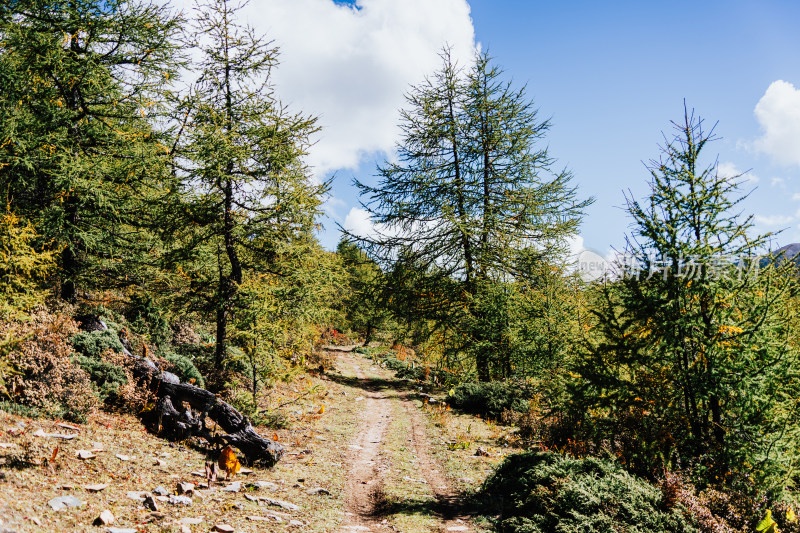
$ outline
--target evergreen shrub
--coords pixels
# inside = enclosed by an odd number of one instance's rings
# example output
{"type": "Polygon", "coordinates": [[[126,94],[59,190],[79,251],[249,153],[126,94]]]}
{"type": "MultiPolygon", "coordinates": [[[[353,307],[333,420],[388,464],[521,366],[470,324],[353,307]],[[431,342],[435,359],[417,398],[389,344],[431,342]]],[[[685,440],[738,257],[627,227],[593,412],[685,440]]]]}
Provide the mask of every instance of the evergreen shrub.
{"type": "Polygon", "coordinates": [[[527,412],[529,408],[529,400],[534,394],[532,387],[524,383],[514,382],[495,382],[474,383],[474,382],[460,384],[452,390],[448,401],[452,406],[467,412],[498,420],[505,411],[513,411],[521,413],[527,412]]]}
{"type": "Polygon", "coordinates": [[[205,388],[205,381],[202,375],[190,357],[173,352],[165,352],[162,357],[171,364],[170,371],[174,372],[181,380],[182,382],[191,383],[201,388],[205,388]]]}
{"type": "Polygon", "coordinates": [[[618,463],[592,458],[579,459],[546,452],[528,452],[509,456],[485,482],[479,495],[489,514],[499,514],[497,525],[500,532],[527,533],[629,532],[646,533],[680,533],[698,532],[697,527],[677,508],[669,509],[664,505],[662,492],[648,483],[629,474],[618,463]]]}

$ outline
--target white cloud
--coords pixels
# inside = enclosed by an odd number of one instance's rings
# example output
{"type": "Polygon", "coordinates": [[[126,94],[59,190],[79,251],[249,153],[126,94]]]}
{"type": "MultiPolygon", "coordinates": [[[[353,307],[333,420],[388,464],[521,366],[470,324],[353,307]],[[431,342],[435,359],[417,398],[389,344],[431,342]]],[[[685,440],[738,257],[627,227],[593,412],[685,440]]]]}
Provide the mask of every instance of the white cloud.
{"type": "Polygon", "coordinates": [[[373,152],[392,152],[398,137],[398,109],[405,104],[404,95],[412,84],[417,84],[440,65],[439,53],[445,44],[452,46],[454,58],[464,65],[470,60],[475,48],[474,31],[467,0],[357,0],[357,8],[327,0],[258,0],[250,3],[242,12],[243,19],[281,48],[280,64],[273,74],[279,96],[294,109],[318,116],[323,129],[316,144],[312,147],[309,162],[319,175],[331,170],[357,167],[363,157],[373,152]]]}
{"type": "Polygon", "coordinates": [[[767,154],[782,165],[800,165],[800,90],[790,83],[782,80],[778,80],[772,83],[757,104],[754,111],[756,117],[763,131],[763,135],[755,141],[754,146],[756,150],[767,154]]]}
{"type": "Polygon", "coordinates": [[[349,212],[345,218],[343,228],[354,235],[362,237],[373,236],[375,233],[375,228],[372,222],[369,212],[361,208],[353,207],[349,212]]]}
{"type": "Polygon", "coordinates": [[[778,187],[782,189],[786,188],[785,180],[782,178],[775,177],[771,179],[770,184],[771,187],[778,187]]]}
{"type": "Polygon", "coordinates": [[[755,215],[754,218],[755,223],[764,226],[772,227],[781,226],[785,226],[792,223],[796,218],[791,216],[785,215],[755,215]]]}
{"type": "Polygon", "coordinates": [[[584,249],[584,238],[579,235],[574,235],[567,238],[566,240],[569,250],[569,257],[574,257],[581,253],[584,249]]]}
{"type": "Polygon", "coordinates": [[[756,183],[760,181],[759,177],[750,171],[741,171],[734,163],[728,162],[723,162],[718,165],[717,173],[719,177],[729,180],[733,179],[742,184],[750,182],[751,183],[756,183]]]}
{"type": "Polygon", "coordinates": [[[326,198],[322,205],[323,211],[331,218],[335,220],[340,220],[340,217],[338,211],[341,208],[346,207],[346,202],[338,198],[331,195],[326,198]]]}

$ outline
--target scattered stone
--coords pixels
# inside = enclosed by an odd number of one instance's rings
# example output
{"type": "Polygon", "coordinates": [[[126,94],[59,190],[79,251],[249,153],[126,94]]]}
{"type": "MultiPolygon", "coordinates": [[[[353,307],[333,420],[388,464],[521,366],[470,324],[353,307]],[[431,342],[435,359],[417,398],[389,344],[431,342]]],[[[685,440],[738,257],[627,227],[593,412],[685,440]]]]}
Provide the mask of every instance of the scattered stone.
{"type": "Polygon", "coordinates": [[[192,532],[191,528],[187,525],[181,525],[179,529],[179,533],[192,533],[192,532]]]}
{"type": "Polygon", "coordinates": [[[482,447],[478,447],[475,453],[475,456],[489,456],[490,454],[487,450],[482,447]]]}
{"type": "Polygon", "coordinates": [[[162,496],[158,495],[160,496],[155,496],[156,499],[161,502],[165,502],[169,501],[169,498],[166,496],[162,496]]]}
{"type": "Polygon", "coordinates": [[[230,484],[223,488],[222,487],[222,491],[238,493],[241,489],[241,482],[238,481],[232,482],[230,484]]]}
{"type": "Polygon", "coordinates": [[[177,485],[177,494],[184,494],[189,495],[195,492],[195,484],[188,482],[179,482],[177,485]]]}
{"type": "Polygon", "coordinates": [[[154,466],[164,466],[165,464],[165,463],[162,459],[156,458],[155,461],[154,466]]]}
{"type": "Polygon", "coordinates": [[[300,509],[300,507],[292,503],[281,500],[264,497],[257,498],[259,502],[263,501],[265,503],[292,511],[296,511],[300,509]]]}
{"type": "Polygon", "coordinates": [[[138,530],[133,528],[121,528],[111,527],[106,530],[107,533],[138,533],[138,530]]]}
{"type": "Polygon", "coordinates": [[[254,481],[256,482],[247,483],[246,487],[256,490],[263,489],[267,489],[271,491],[275,491],[279,488],[278,485],[272,482],[262,481],[254,481]]]}
{"type": "Polygon", "coordinates": [[[129,491],[125,494],[128,498],[142,502],[144,501],[145,497],[148,493],[147,492],[139,491],[129,491]]]}
{"type": "Polygon", "coordinates": [[[151,520],[159,520],[164,519],[166,515],[164,513],[160,512],[151,512],[149,516],[151,520]]]}
{"type": "Polygon", "coordinates": [[[302,521],[296,520],[290,520],[288,526],[291,527],[301,527],[305,525],[302,521]]]}
{"type": "Polygon", "coordinates": [[[276,523],[284,522],[282,518],[276,515],[272,514],[268,514],[265,516],[247,516],[246,519],[252,521],[256,521],[265,522],[272,521],[276,523]]]}
{"type": "Polygon", "coordinates": [[[331,495],[331,494],[327,489],[320,487],[316,487],[318,488],[313,488],[306,491],[307,494],[312,495],[331,495]]]}
{"type": "Polygon", "coordinates": [[[459,526],[453,526],[447,527],[447,531],[468,531],[468,527],[466,526],[461,525],[459,526]]]}
{"type": "Polygon", "coordinates": [[[102,511],[99,516],[95,520],[93,525],[99,526],[112,524],[116,520],[113,514],[110,510],[106,509],[106,510],[102,511]]]}
{"type": "Polygon", "coordinates": [[[198,518],[191,518],[185,517],[187,518],[181,518],[178,522],[183,525],[198,525],[202,523],[204,519],[198,518]]]}
{"type": "Polygon", "coordinates": [[[85,460],[92,459],[96,457],[96,455],[95,454],[88,450],[79,450],[75,453],[80,459],[85,460]]]}
{"type": "Polygon", "coordinates": [[[0,448],[12,448],[12,447],[16,446],[16,443],[0,443],[0,448]]]}
{"type": "Polygon", "coordinates": [[[50,438],[57,438],[65,440],[70,440],[76,438],[78,434],[66,434],[50,433],[46,433],[41,429],[40,429],[33,433],[33,436],[39,437],[50,438]]]}
{"type": "Polygon", "coordinates": [[[151,510],[151,511],[158,512],[158,508],[155,497],[151,493],[146,493],[144,497],[143,503],[145,507],[151,510]]]}
{"type": "Polygon", "coordinates": [[[28,519],[38,526],[42,526],[42,522],[39,518],[35,516],[29,516],[28,519]]]}
{"type": "Polygon", "coordinates": [[[93,484],[95,485],[90,485],[84,486],[84,489],[88,491],[89,492],[99,492],[103,490],[108,487],[108,484],[93,484]]]}
{"type": "Polygon", "coordinates": [[[233,527],[229,525],[225,524],[216,524],[214,527],[213,531],[221,533],[232,533],[235,531],[233,527]]]}
{"type": "Polygon", "coordinates": [[[169,493],[166,488],[162,487],[164,486],[158,485],[153,491],[154,494],[160,496],[167,496],[170,494],[169,493]]]}
{"type": "Polygon", "coordinates": [[[128,461],[132,459],[132,457],[126,455],[120,454],[116,454],[115,457],[122,461],[128,461]]]}
{"type": "Polygon", "coordinates": [[[74,490],[75,488],[75,486],[70,484],[64,484],[61,486],[62,490],[74,490]]]}
{"type": "Polygon", "coordinates": [[[206,478],[206,473],[204,472],[197,471],[193,471],[189,474],[196,476],[204,478],[206,478]]]}
{"type": "Polygon", "coordinates": [[[241,467],[238,473],[242,475],[249,475],[253,473],[253,471],[254,470],[243,467],[241,467]]]}
{"type": "Polygon", "coordinates": [[[62,496],[51,499],[48,504],[53,510],[58,511],[70,507],[70,508],[79,507],[83,506],[86,503],[82,501],[73,496],[62,496]]]}
{"type": "Polygon", "coordinates": [[[97,442],[93,442],[92,445],[92,452],[102,452],[104,451],[104,447],[102,443],[97,442]]]}
{"type": "Polygon", "coordinates": [[[192,504],[192,499],[187,496],[177,495],[173,495],[169,497],[169,503],[173,505],[184,505],[188,506],[192,504]]]}

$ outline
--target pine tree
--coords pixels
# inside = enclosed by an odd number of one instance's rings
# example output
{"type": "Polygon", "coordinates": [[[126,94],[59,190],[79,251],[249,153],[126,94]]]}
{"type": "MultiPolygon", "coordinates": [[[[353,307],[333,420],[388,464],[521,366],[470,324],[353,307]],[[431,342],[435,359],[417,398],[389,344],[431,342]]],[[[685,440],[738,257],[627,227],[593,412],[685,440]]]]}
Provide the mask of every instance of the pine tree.
{"type": "Polygon", "coordinates": [[[237,294],[247,271],[256,268],[247,258],[258,257],[261,264],[269,264],[281,254],[280,248],[296,240],[304,240],[313,230],[326,184],[313,184],[303,160],[310,135],[316,131],[315,119],[288,111],[275,97],[269,73],[277,64],[278,50],[251,30],[238,26],[234,17],[239,8],[230,6],[226,0],[215,0],[198,6],[195,33],[197,46],[202,54],[199,78],[180,108],[182,134],[176,160],[182,180],[183,206],[176,206],[173,221],[175,233],[182,236],[175,243],[174,255],[195,257],[188,266],[198,299],[206,298],[199,307],[214,314],[216,326],[215,364],[220,367],[227,357],[228,329],[237,306],[237,294]]]}
{"type": "Polygon", "coordinates": [[[118,268],[133,246],[142,252],[142,241],[137,229],[141,227],[142,213],[139,198],[148,196],[147,188],[158,188],[157,179],[162,173],[166,145],[148,121],[160,110],[164,89],[176,72],[176,35],[180,22],[161,5],[132,3],[121,0],[72,0],[66,1],[20,0],[0,5],[0,190],[10,198],[12,210],[34,222],[42,236],[64,245],[59,264],[63,298],[73,299],[77,285],[95,286],[112,275],[126,275],[118,268]]]}

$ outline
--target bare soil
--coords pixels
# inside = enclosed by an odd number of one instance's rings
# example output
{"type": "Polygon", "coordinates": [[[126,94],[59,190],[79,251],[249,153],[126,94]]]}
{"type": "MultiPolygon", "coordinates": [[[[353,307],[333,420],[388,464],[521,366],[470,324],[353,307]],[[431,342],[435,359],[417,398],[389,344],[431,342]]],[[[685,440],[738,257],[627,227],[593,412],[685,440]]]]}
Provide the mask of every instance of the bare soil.
{"type": "Polygon", "coordinates": [[[508,432],[478,419],[434,409],[423,403],[417,384],[395,379],[394,374],[347,348],[332,348],[328,353],[333,367],[323,375],[302,375],[290,383],[280,383],[261,397],[262,406],[287,417],[288,429],[255,428],[284,445],[288,453],[274,468],[238,473],[229,481],[242,485],[238,493],[224,480],[202,487],[204,462],[215,459],[212,453],[193,442],[171,443],[146,431],[135,416],[98,412],[87,423],[64,426],[62,421],[29,418],[0,411],[0,531],[31,532],[78,531],[105,532],[108,526],[92,525],[101,512],[108,509],[115,516],[114,527],[157,533],[209,532],[219,524],[229,524],[236,532],[259,531],[379,532],[474,531],[482,529],[465,510],[462,495],[476,488],[507,452],[498,445],[508,432]],[[153,491],[160,486],[167,490],[154,511],[128,495],[128,491],[153,491]],[[190,505],[171,503],[168,498],[175,495],[180,482],[196,484],[190,505]],[[55,511],[47,502],[62,496],[74,496],[82,505],[55,511]],[[477,446],[490,450],[489,456],[475,456],[477,446]],[[279,500],[291,505],[287,509],[267,500],[279,500]],[[68,440],[48,435],[54,433],[74,436],[68,440]],[[80,451],[92,451],[92,458],[80,458],[80,451]],[[449,445],[456,441],[466,443],[456,448],[449,445]]]}
{"type": "Polygon", "coordinates": [[[451,487],[442,467],[431,455],[431,449],[422,412],[414,406],[407,390],[391,397],[375,388],[370,379],[364,377],[363,362],[348,355],[346,350],[341,350],[340,361],[353,367],[357,376],[367,393],[358,434],[350,448],[355,451],[349,459],[347,494],[347,517],[342,531],[382,531],[387,529],[387,521],[384,517],[388,510],[383,491],[383,473],[388,467],[381,462],[384,436],[392,417],[392,402],[400,402],[411,423],[411,427],[407,428],[410,443],[414,452],[417,477],[423,478],[432,491],[438,503],[434,511],[438,519],[440,531],[471,531],[467,524],[470,518],[461,511],[462,505],[461,498],[451,487]]]}

